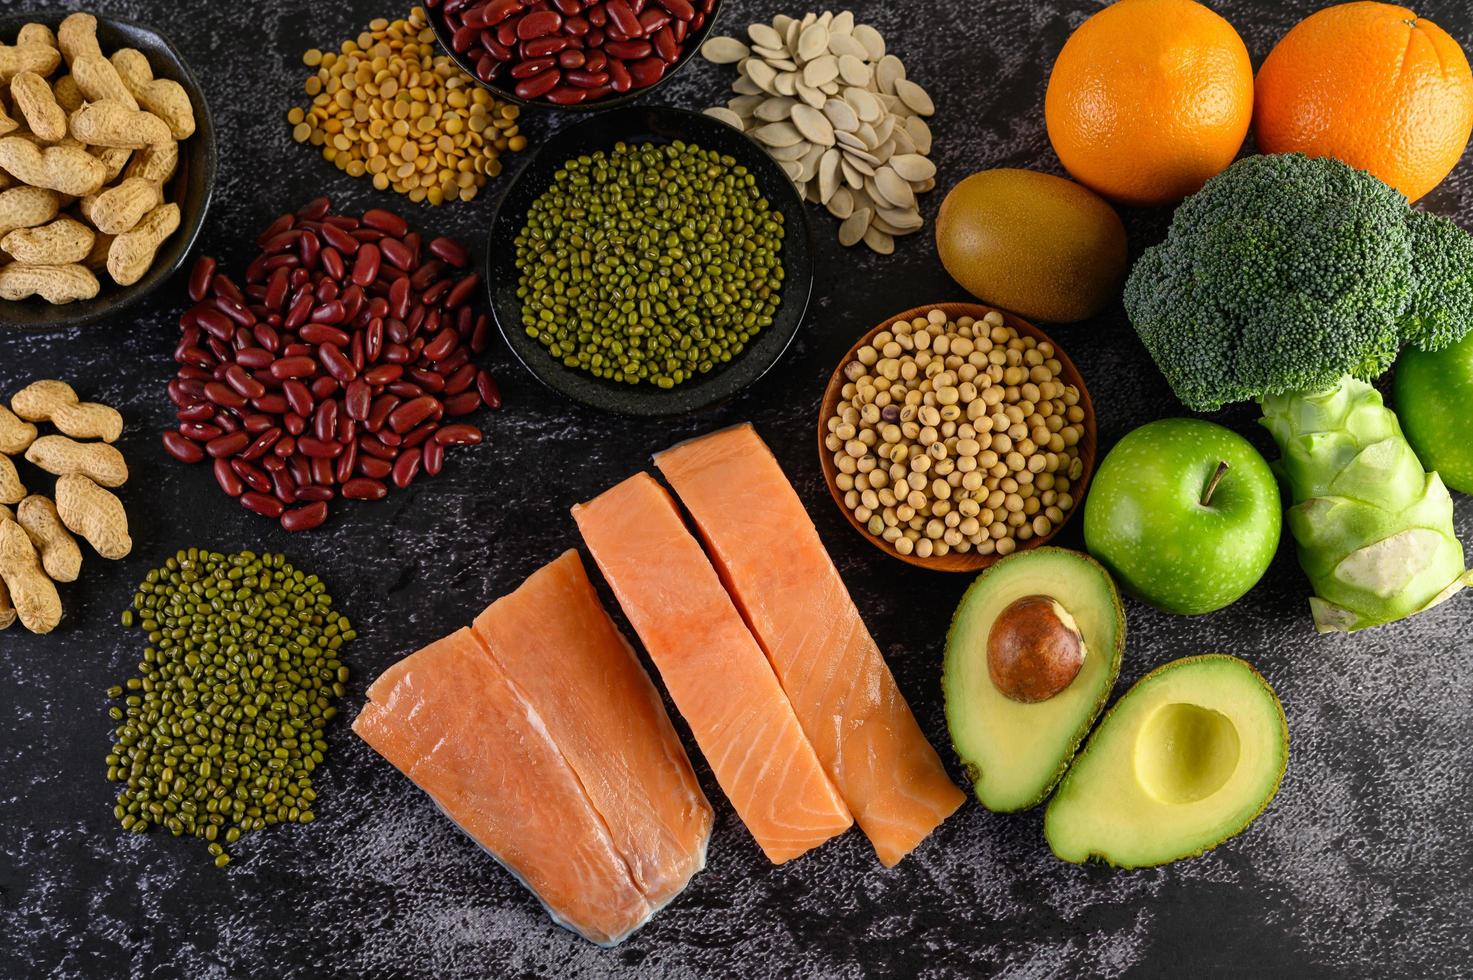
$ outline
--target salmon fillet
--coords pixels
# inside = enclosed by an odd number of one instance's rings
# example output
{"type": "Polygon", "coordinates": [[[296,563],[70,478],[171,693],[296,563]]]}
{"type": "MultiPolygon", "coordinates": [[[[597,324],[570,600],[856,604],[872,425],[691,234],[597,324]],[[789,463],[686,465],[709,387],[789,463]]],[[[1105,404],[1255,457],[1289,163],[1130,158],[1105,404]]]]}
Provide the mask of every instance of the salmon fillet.
{"type": "Polygon", "coordinates": [[[949,779],[933,747],[927,742],[796,493],[770,451],[750,425],[741,425],[691,441],[656,456],[657,465],[697,523],[716,567],[772,665],[821,762],[886,867],[894,866],[963,803],[964,795],[949,779]]]}
{"type": "Polygon", "coordinates": [[[494,602],[476,619],[473,628],[500,669],[537,709],[547,730],[605,824],[636,885],[657,908],[678,894],[703,866],[714,817],[658,693],[635,654],[602,605],[576,551],[570,550],[532,575],[515,591],[494,602]]]}
{"type": "Polygon", "coordinates": [[[641,473],[572,511],[581,532],[630,621],[638,633],[724,791],[765,854],[774,864],[791,860],[847,829],[854,820],[822,767],[774,673],[668,493],[647,474],[641,473]]]}
{"type": "Polygon", "coordinates": [[[655,906],[635,883],[605,824],[535,710],[502,673],[469,629],[461,629],[392,666],[368,689],[369,702],[353,723],[354,731],[423,790],[457,824],[534,893],[555,921],[596,943],[613,946],[648,920],[655,906]]]}

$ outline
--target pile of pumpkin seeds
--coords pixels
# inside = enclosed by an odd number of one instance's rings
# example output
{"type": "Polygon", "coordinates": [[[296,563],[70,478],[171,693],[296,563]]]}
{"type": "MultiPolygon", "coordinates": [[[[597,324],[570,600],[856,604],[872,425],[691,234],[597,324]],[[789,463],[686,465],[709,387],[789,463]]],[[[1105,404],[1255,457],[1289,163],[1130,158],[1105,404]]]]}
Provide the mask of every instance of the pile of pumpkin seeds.
{"type": "Polygon", "coordinates": [[[123,702],[108,712],[119,725],[106,761],[108,780],[123,784],[113,813],[127,831],[143,832],[155,826],[205,839],[215,864],[223,868],[231,859],[224,849],[244,833],[278,823],[310,823],[314,818],[311,774],[326,752],[324,728],[337,712],[332,702],[343,695],[348,674],[339,649],[357,636],[347,619],[332,609],[332,599],[316,576],[295,569],[282,555],[224,554],[189,547],[148,573],[121,619],[125,627],[139,626],[149,638],[137,675],[107,692],[123,702]]]}
{"type": "Polygon", "coordinates": [[[736,65],[740,75],[731,88],[736,95],[723,107],[708,108],[707,113],[745,132],[761,143],[811,202],[820,203],[842,221],[838,239],[847,247],[862,241],[877,253],[891,254],[896,237],[915,233],[924,225],[915,195],[934,189],[936,168],[928,158],[933,138],[925,118],[934,114],[934,103],[924,88],[907,78],[903,61],[886,51],[885,39],[869,24],[856,24],[852,12],[809,13],[800,18],[778,15],[769,23],[754,23],[746,29],[750,44],[729,36],[712,37],[702,45],[702,55],[712,63],[736,65]]]}

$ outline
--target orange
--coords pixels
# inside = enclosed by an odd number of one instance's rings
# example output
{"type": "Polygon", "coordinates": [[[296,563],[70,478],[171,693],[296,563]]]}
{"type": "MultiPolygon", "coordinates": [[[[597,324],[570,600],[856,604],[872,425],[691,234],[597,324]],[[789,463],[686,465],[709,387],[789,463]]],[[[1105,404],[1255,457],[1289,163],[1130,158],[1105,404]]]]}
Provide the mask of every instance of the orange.
{"type": "Polygon", "coordinates": [[[1067,41],[1051,71],[1045,102],[1048,135],[1062,163],[1076,180],[1106,197],[1131,205],[1169,205],[1198,190],[1207,180],[1230,164],[1242,146],[1252,115],[1253,77],[1248,51],[1229,22],[1194,0],[1121,0],[1088,18],[1067,41]]]}
{"type": "Polygon", "coordinates": [[[1304,19],[1279,41],[1259,70],[1256,87],[1255,130],[1259,147],[1266,152],[1302,152],[1312,156],[1331,156],[1376,175],[1414,201],[1435,187],[1457,163],[1473,129],[1473,79],[1465,52],[1445,31],[1406,8],[1378,2],[1353,2],[1325,8],[1304,19]]]}

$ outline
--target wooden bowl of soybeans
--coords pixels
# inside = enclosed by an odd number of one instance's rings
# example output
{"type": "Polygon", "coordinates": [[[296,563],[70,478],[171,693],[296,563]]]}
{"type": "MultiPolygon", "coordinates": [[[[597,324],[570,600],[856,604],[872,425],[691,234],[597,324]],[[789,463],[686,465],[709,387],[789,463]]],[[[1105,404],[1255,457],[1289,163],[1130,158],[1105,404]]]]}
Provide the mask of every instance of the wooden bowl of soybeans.
{"type": "Polygon", "coordinates": [[[838,364],[823,395],[818,424],[818,452],[831,495],[852,526],[872,544],[900,561],[935,571],[976,573],[1011,553],[1047,544],[1080,508],[1096,463],[1097,422],[1084,380],[1070,358],[1038,327],[1008,312],[973,303],[939,303],[917,307],[887,319],[860,338],[838,364]]]}

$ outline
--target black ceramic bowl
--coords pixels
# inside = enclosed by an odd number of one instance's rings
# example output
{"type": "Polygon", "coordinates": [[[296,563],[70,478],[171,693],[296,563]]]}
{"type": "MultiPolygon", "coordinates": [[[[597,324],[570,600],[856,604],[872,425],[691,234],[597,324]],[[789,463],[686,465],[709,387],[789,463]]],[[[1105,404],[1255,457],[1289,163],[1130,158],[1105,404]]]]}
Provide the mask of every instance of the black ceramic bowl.
{"type": "Polygon", "coordinates": [[[805,315],[812,287],[814,266],[812,235],[804,204],[788,177],[763,149],[733,128],[703,114],[667,107],[632,107],[594,116],[548,137],[506,190],[492,225],[488,247],[487,274],[493,315],[506,341],[528,370],[545,384],[575,401],[613,413],[640,416],[666,416],[696,411],[728,399],[761,378],[789,347],[805,315]],[[614,382],[564,365],[522,327],[514,240],[524,226],[531,204],[550,187],[554,173],[568,158],[612,148],[617,141],[668,143],[678,139],[732,156],[755,175],[759,190],[774,210],[782,212],[786,231],[781,254],[785,277],[775,320],[727,364],[670,389],[614,382]]]}
{"type": "MultiPolygon", "coordinates": [[[[119,288],[104,272],[98,276],[102,287],[95,299],[54,306],[37,297],[15,302],[0,300],[0,328],[33,328],[52,329],[86,324],[112,317],[156,289],[182,266],[202,227],[211,200],[216,177],[217,161],[214,127],[202,89],[176,49],[165,37],[149,28],[123,20],[99,17],[97,35],[105,55],[123,47],[136,48],[147,57],[155,77],[176,80],[190,96],[196,119],[196,133],[181,144],[179,164],[164,197],[180,205],[181,225],[161,246],[149,271],[134,285],[119,288]]],[[[6,14],[0,17],[0,43],[13,43],[16,34],[25,23],[40,22],[56,30],[67,13],[6,14]]]]}
{"type": "Polygon", "coordinates": [[[543,99],[526,100],[520,97],[511,89],[496,82],[484,82],[475,74],[475,61],[455,52],[451,43],[451,35],[437,9],[427,11],[428,19],[439,45],[454,62],[479,85],[500,99],[520,106],[571,112],[601,110],[625,105],[654,91],[676,74],[696,55],[700,47],[711,34],[724,5],[724,0],[717,0],[705,22],[700,29],[689,35],[681,54],[660,79],[653,84],[621,95],[612,95],[598,101],[567,106],[551,103],[543,99]]]}

